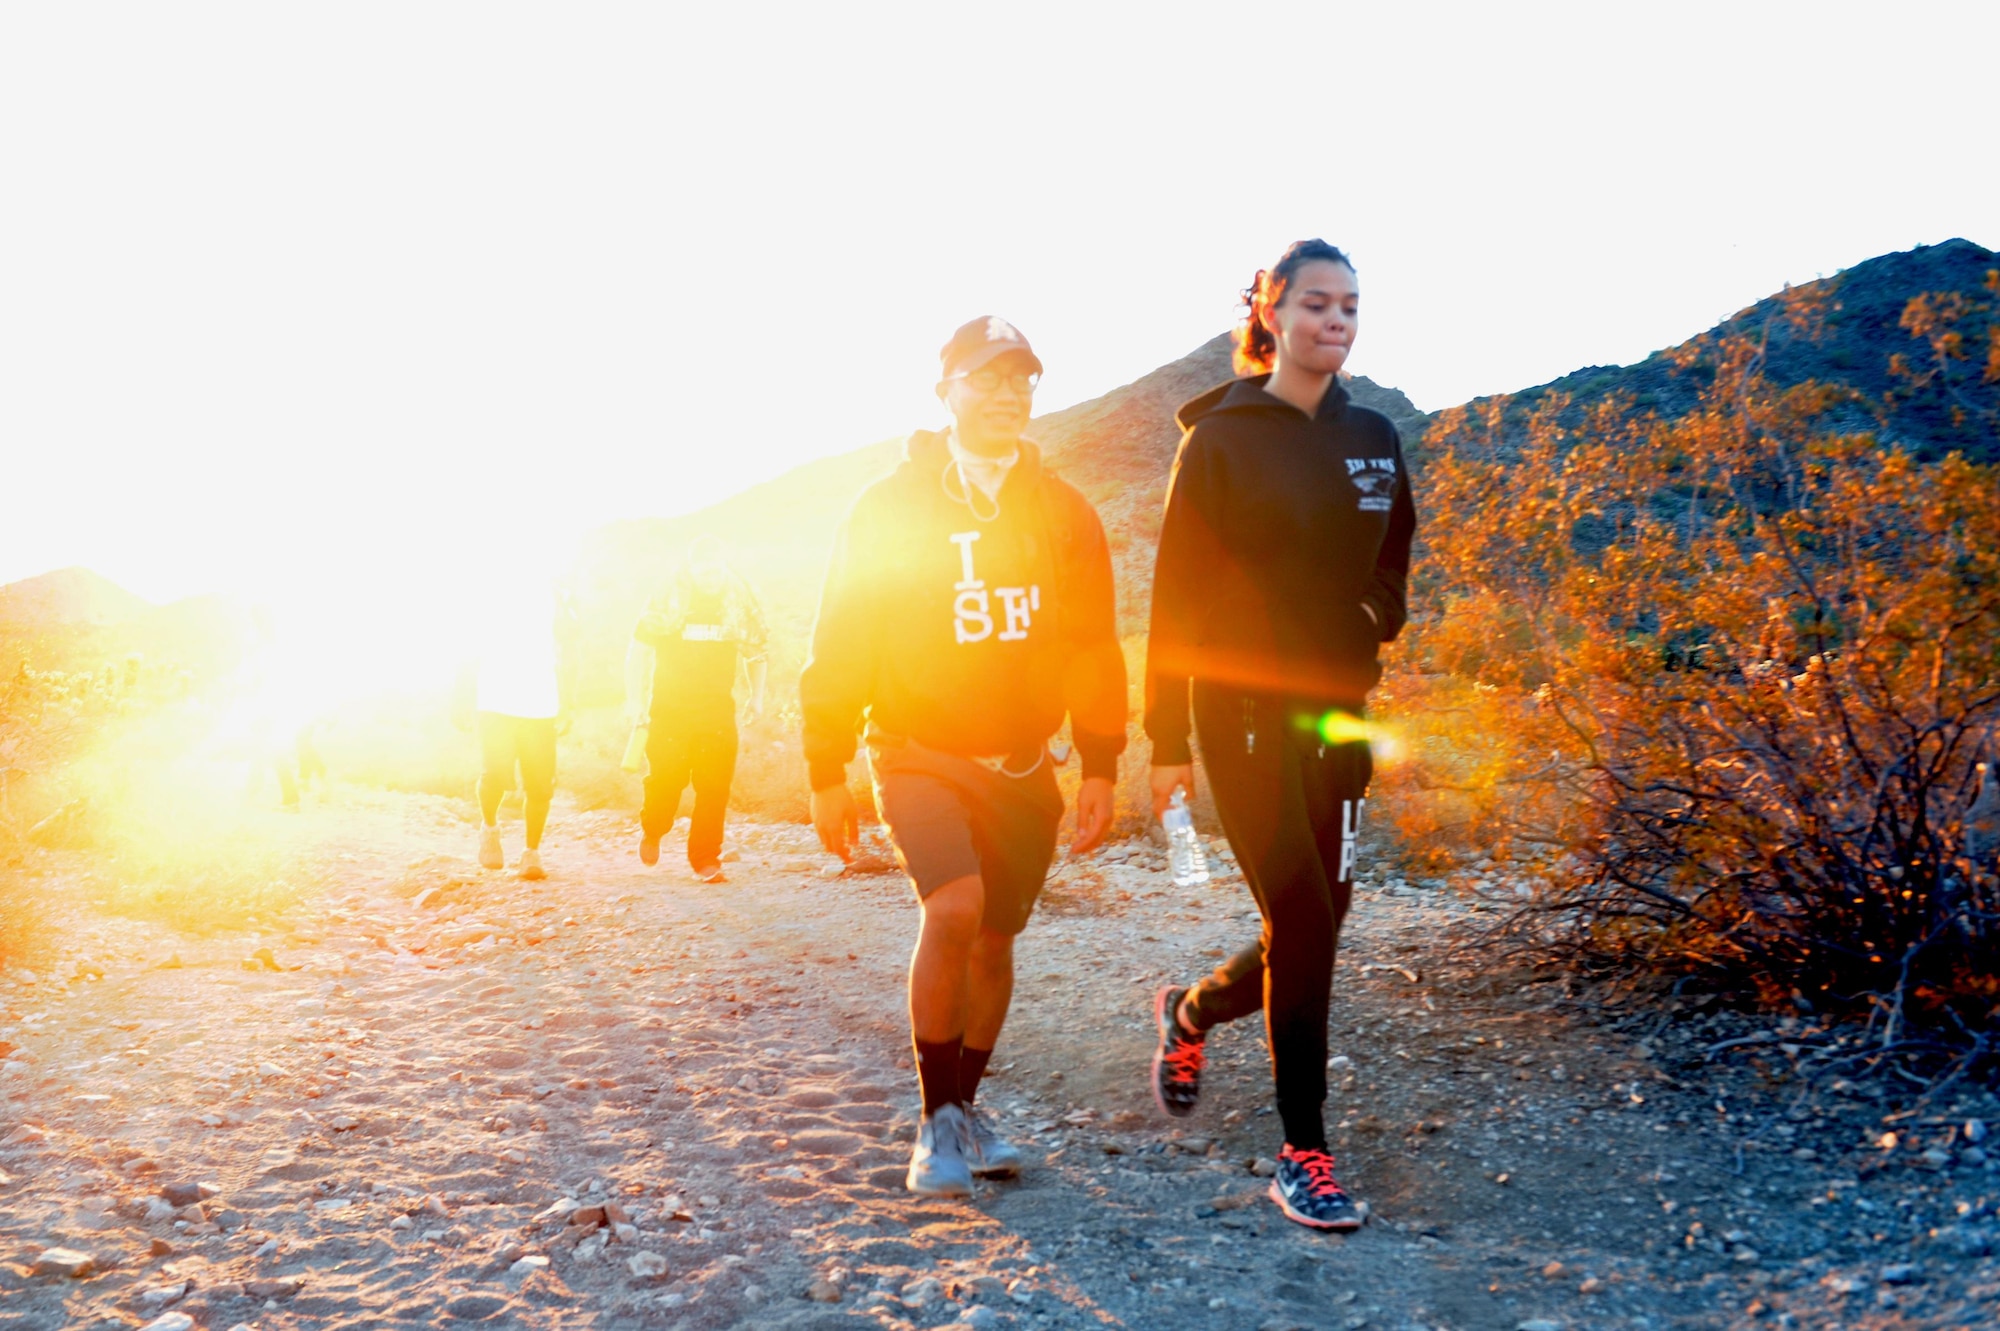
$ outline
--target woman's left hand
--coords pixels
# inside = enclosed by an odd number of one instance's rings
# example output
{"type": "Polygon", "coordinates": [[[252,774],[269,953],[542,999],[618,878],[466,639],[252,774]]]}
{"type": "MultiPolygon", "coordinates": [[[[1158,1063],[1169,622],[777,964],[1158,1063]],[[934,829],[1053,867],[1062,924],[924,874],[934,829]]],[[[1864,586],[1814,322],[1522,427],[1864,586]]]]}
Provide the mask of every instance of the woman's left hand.
{"type": "Polygon", "coordinates": [[[1194,793],[1194,770],[1192,764],[1181,765],[1153,766],[1150,772],[1150,786],[1153,799],[1153,816],[1156,821],[1163,815],[1171,802],[1173,793],[1178,789],[1184,792],[1188,799],[1192,800],[1194,793]]]}

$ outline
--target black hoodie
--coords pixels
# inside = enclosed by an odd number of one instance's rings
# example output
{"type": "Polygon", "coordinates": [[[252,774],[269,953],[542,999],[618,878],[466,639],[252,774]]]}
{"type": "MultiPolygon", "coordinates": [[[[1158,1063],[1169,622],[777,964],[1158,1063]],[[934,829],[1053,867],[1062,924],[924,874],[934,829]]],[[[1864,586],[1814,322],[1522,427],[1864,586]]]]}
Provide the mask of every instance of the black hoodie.
{"type": "Polygon", "coordinates": [[[805,748],[814,790],[842,784],[863,715],[883,730],[947,752],[980,757],[1026,754],[1057,732],[1067,711],[1085,777],[1112,777],[1124,746],[1127,709],[1125,666],[1117,636],[1111,561],[1100,520],[1083,495],[1042,467],[1037,448],[1026,440],[997,497],[997,516],[982,522],[963,500],[944,434],[913,433],[897,470],[860,494],[837,539],[800,688],[805,748]]]}
{"type": "Polygon", "coordinates": [[[1267,375],[1234,380],[1194,399],[1177,414],[1185,433],[1174,466],[1157,556],[1147,668],[1146,725],[1156,766],[1189,763],[1189,679],[1280,697],[1314,713],[1338,707],[1358,711],[1379,677],[1378,645],[1395,637],[1406,620],[1406,580],[1416,519],[1400,445],[1394,426],[1380,413],[1354,405],[1336,381],[1312,416],[1264,391],[1267,375]]]}

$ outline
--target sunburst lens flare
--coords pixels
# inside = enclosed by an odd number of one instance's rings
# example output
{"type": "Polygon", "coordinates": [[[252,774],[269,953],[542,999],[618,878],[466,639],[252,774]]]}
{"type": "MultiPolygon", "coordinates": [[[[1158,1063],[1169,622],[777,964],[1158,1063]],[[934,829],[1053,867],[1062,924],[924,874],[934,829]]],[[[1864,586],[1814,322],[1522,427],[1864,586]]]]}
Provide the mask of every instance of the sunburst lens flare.
{"type": "Polygon", "coordinates": [[[1398,728],[1386,725],[1376,725],[1371,728],[1372,732],[1370,738],[1372,757],[1377,767],[1387,767],[1399,764],[1408,752],[1398,728]]]}
{"type": "Polygon", "coordinates": [[[1400,732],[1395,727],[1365,719],[1350,712],[1336,709],[1304,722],[1323,744],[1369,743],[1374,761],[1380,765],[1392,765],[1402,760],[1406,751],[1400,732]]]}
{"type": "Polygon", "coordinates": [[[1334,710],[1321,715],[1315,728],[1322,742],[1329,744],[1338,744],[1372,740],[1374,727],[1367,721],[1349,712],[1334,710]]]}

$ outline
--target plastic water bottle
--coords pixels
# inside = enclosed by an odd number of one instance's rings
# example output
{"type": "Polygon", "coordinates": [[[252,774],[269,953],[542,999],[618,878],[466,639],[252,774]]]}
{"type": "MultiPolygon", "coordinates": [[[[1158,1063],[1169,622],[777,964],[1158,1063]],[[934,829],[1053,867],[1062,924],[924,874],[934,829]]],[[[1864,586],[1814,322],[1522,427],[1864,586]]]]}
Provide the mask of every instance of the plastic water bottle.
{"type": "Polygon", "coordinates": [[[1205,853],[1193,825],[1184,790],[1176,788],[1162,817],[1162,825],[1167,837],[1172,877],[1176,887],[1189,888],[1206,884],[1210,879],[1205,853]]]}

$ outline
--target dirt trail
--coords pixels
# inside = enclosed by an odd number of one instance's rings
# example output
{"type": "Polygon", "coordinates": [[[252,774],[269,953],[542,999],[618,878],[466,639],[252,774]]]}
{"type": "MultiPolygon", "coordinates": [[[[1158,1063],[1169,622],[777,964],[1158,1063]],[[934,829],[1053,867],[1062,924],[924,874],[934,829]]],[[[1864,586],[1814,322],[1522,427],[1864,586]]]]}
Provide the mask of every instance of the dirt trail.
{"type": "Polygon", "coordinates": [[[60,859],[42,866],[66,951],[55,972],[0,985],[0,1327],[135,1327],[179,1312],[201,1327],[627,1327],[1424,1328],[1973,1325],[1987,1315],[2000,1278],[1981,1241],[1992,1177],[1962,1140],[1941,1165],[1912,1156],[1949,1116],[1905,1124],[1904,1154],[1869,1146],[1883,1111],[1862,1098],[1807,1105],[1778,1075],[1673,1061],[1683,1023],[1663,1013],[1649,1045],[1573,1020],[1555,987],[1464,972],[1438,957],[1471,908],[1378,871],[1361,890],[1341,964],[1335,1020],[1336,1149],[1372,1223],[1347,1239],[1312,1235],[1276,1218],[1255,1169],[1278,1146],[1260,1030],[1251,1022],[1216,1034],[1201,1112],[1183,1125],[1159,1118],[1145,1089],[1153,988],[1251,936],[1256,919],[1239,879],[1179,892],[1142,849],[1063,866],[1021,945],[1016,1008],[982,1098],[1029,1152],[1023,1181],[986,1186],[970,1204],[916,1202],[900,1190],[915,1110],[900,991],[915,911],[895,874],[831,877],[806,828],[737,824],[729,883],[695,885],[667,843],[659,870],[639,867],[624,819],[559,812],[539,886],[473,869],[464,811],[432,798],[349,795],[304,815],[294,836],[318,883],[295,916],[258,933],[190,939],[141,923],[102,920],[64,894],[60,859]],[[57,1275],[50,1248],[88,1256],[95,1274],[57,1275]]]}

